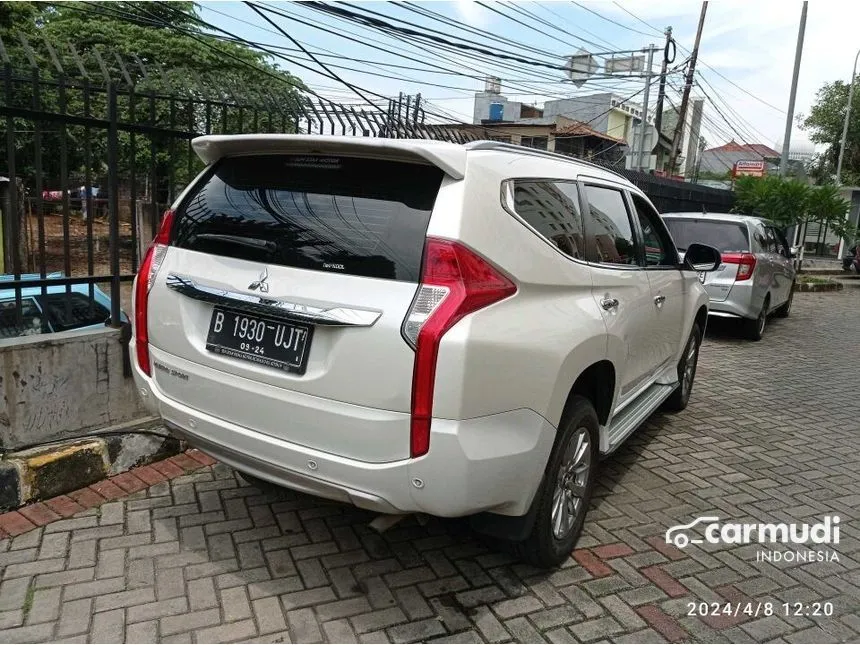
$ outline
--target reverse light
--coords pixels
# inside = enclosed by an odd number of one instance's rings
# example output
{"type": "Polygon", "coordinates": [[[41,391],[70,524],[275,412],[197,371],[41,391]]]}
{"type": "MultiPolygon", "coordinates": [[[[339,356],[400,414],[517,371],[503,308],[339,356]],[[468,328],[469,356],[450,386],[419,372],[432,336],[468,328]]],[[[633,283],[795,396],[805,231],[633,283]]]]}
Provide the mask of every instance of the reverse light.
{"type": "Polygon", "coordinates": [[[742,281],[750,279],[756,266],[756,259],[754,255],[749,253],[723,253],[721,257],[724,263],[739,265],[735,281],[742,281]]]}
{"type": "Polygon", "coordinates": [[[135,285],[135,294],[134,328],[136,355],[139,367],[146,375],[151,376],[151,370],[148,337],[148,297],[167,252],[174,216],[173,210],[166,210],[163,216],[159,230],[145,254],[139,268],[135,285]]]}
{"type": "Polygon", "coordinates": [[[410,452],[413,458],[427,454],[429,447],[436,366],[439,346],[442,336],[466,315],[513,295],[517,289],[513,282],[475,252],[459,243],[448,240],[428,238],[425,245],[420,287],[402,326],[403,336],[415,350],[411,410],[410,452]]]}

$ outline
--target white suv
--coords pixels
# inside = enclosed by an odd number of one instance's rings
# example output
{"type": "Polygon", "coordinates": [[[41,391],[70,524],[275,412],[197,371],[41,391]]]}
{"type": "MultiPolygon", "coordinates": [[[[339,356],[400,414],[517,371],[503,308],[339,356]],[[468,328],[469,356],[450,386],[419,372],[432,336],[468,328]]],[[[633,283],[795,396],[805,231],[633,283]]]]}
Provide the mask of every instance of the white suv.
{"type": "Polygon", "coordinates": [[[208,167],[175,202],[143,262],[134,288],[134,373],[141,396],[175,433],[250,477],[386,514],[424,513],[443,517],[470,516],[476,529],[509,539],[526,560],[549,567],[569,556],[583,524],[600,455],[610,453],[661,404],[682,410],[690,395],[709,300],[695,273],[716,268],[720,254],[709,246],[689,245],[683,266],[665,226],[643,192],[614,173],[568,158],[492,141],[460,145],[433,141],[287,135],[202,136],[192,144],[208,167]]]}

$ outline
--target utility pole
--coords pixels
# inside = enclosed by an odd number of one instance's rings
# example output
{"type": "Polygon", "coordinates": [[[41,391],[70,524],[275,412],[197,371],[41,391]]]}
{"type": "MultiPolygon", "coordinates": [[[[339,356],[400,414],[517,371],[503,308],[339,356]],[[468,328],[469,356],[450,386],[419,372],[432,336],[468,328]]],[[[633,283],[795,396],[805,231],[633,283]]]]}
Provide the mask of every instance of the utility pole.
{"type": "Polygon", "coordinates": [[[793,124],[794,113],[796,94],[803,46],[808,5],[808,1],[804,0],[802,8],[800,23],[798,34],[794,67],[784,136],[780,164],[780,175],[784,177],[787,173],[789,157],[791,132],[793,124]]]}
{"type": "Polygon", "coordinates": [[[662,117],[665,93],[666,79],[668,64],[673,61],[669,61],[669,47],[672,40],[672,27],[668,26],[665,31],[666,40],[661,70],[659,87],[655,113],[655,125],[658,135],[658,142],[661,131],[662,125],[662,117]]]}
{"type": "Polygon", "coordinates": [[[860,50],[858,50],[855,59],[849,89],[848,100],[841,139],[836,171],[836,184],[841,186],[841,174],[843,163],[849,125],[854,89],[857,72],[858,58],[860,58],[860,50]]]}
{"type": "Polygon", "coordinates": [[[674,175],[677,162],[677,158],[680,151],[689,100],[689,96],[694,80],[695,67],[708,4],[708,1],[703,1],[694,46],[690,58],[681,104],[679,110],[678,120],[673,137],[672,146],[670,153],[669,174],[674,175]]]}
{"type": "MultiPolygon", "coordinates": [[[[652,43],[648,48],[648,55],[645,73],[645,82],[641,120],[641,128],[639,146],[639,152],[637,158],[637,168],[641,171],[647,171],[643,161],[646,150],[646,135],[648,132],[648,126],[647,122],[650,87],[652,76],[652,68],[654,52],[656,48],[652,43]]],[[[650,148],[648,154],[650,159],[650,148]]]]}
{"type": "Polygon", "coordinates": [[[697,150],[697,155],[694,174],[693,183],[698,183],[702,161],[703,153],[705,149],[706,143],[705,139],[703,137],[699,137],[699,142],[697,150]]]}

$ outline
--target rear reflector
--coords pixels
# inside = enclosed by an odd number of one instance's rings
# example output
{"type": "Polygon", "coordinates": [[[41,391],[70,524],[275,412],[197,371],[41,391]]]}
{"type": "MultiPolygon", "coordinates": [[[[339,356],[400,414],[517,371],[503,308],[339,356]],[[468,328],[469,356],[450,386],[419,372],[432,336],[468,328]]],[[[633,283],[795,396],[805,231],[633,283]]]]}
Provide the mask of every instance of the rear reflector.
{"type": "Polygon", "coordinates": [[[737,274],[735,280],[740,281],[750,279],[755,268],[756,264],[756,259],[754,255],[749,253],[723,253],[721,257],[724,263],[739,265],[737,274]]]}
{"type": "Polygon", "coordinates": [[[140,266],[137,276],[135,287],[134,335],[137,361],[140,368],[146,375],[151,376],[151,369],[148,345],[148,295],[151,290],[158,272],[167,252],[174,216],[173,211],[169,210],[164,213],[160,228],[151,245],[146,252],[140,266]]]}
{"type": "Polygon", "coordinates": [[[415,458],[428,453],[436,367],[439,345],[443,335],[465,316],[514,294],[517,288],[511,280],[473,251],[456,242],[428,237],[424,251],[421,283],[402,327],[403,336],[416,351],[413,376],[411,415],[411,456],[415,458]]]}

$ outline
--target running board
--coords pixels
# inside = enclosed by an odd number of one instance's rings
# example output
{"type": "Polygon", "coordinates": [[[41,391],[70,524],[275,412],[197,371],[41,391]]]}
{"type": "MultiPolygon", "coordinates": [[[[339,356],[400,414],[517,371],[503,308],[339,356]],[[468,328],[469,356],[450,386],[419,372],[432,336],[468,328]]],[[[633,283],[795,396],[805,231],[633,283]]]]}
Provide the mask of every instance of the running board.
{"type": "Polygon", "coordinates": [[[621,411],[618,415],[613,417],[611,424],[607,431],[607,447],[606,454],[611,453],[665,401],[677,387],[677,383],[669,385],[656,383],[647,389],[621,411]]]}

